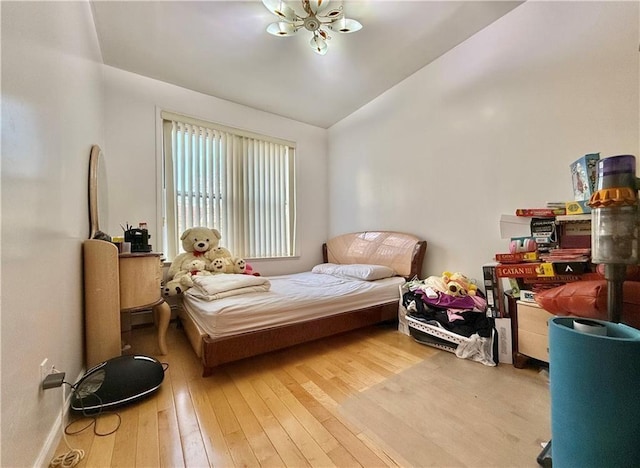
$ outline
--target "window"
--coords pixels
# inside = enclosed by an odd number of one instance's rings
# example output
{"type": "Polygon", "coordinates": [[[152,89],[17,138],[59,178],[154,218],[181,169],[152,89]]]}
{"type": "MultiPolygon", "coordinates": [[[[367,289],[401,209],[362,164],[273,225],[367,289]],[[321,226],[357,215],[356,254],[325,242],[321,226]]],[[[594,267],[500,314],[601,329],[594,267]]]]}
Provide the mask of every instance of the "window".
{"type": "Polygon", "coordinates": [[[249,258],[287,257],[295,255],[295,147],[294,143],[202,121],[162,111],[164,147],[164,250],[168,258],[173,259],[181,250],[180,235],[188,227],[205,226],[219,230],[222,237],[220,243],[238,256],[249,258]]]}

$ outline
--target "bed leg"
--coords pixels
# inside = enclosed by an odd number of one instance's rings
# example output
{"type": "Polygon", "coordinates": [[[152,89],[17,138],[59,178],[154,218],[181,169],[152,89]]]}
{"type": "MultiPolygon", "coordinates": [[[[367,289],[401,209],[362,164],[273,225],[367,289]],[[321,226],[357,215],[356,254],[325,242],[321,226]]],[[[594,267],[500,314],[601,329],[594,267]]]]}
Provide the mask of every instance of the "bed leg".
{"type": "Polygon", "coordinates": [[[207,377],[212,375],[214,370],[213,367],[203,366],[202,378],[203,377],[207,377]]]}

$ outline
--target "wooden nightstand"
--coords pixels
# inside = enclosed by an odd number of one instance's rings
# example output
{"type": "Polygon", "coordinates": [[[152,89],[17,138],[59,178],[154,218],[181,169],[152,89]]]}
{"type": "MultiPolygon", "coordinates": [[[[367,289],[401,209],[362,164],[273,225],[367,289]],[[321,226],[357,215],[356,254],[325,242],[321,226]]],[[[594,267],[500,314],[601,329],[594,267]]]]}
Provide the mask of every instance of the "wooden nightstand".
{"type": "MultiPolygon", "coordinates": [[[[125,346],[130,343],[131,325],[131,313],[140,310],[153,309],[156,323],[158,319],[157,314],[163,314],[164,310],[156,311],[160,308],[164,309],[169,307],[161,296],[162,265],[161,254],[157,253],[130,253],[119,255],[119,282],[120,296],[121,328],[122,338],[125,346]]],[[[171,314],[169,309],[167,313],[171,314]]],[[[165,347],[161,345],[161,349],[165,347]]]]}
{"type": "Polygon", "coordinates": [[[90,368],[108,359],[121,355],[123,347],[130,341],[131,323],[130,313],[137,310],[152,309],[158,330],[158,344],[161,355],[167,353],[165,338],[171,311],[161,295],[162,264],[160,253],[135,253],[119,255],[116,246],[108,241],[88,240],[83,243],[84,261],[85,308],[85,328],[86,366],[90,368]]]}
{"type": "Polygon", "coordinates": [[[545,362],[549,363],[548,336],[548,320],[554,316],[534,303],[517,301],[514,315],[512,318],[512,324],[517,331],[517,338],[514,342],[514,367],[523,369],[530,357],[545,362]]]}

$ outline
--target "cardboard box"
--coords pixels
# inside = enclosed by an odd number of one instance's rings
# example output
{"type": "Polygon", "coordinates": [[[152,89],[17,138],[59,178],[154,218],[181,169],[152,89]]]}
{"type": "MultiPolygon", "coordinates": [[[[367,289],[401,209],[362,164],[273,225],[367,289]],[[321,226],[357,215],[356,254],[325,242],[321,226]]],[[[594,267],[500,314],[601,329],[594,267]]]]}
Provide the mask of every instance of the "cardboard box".
{"type": "Polygon", "coordinates": [[[531,262],[529,263],[505,264],[498,264],[495,268],[497,278],[532,278],[556,276],[552,263],[548,262],[539,263],[531,262]]]}
{"type": "Polygon", "coordinates": [[[588,200],[595,191],[597,174],[597,165],[601,155],[598,152],[593,154],[588,154],[570,164],[572,183],[574,196],[574,200],[579,201],[583,201],[588,200]]]}
{"type": "Polygon", "coordinates": [[[588,205],[589,199],[585,199],[587,200],[582,200],[566,202],[566,214],[571,215],[584,214],[591,213],[591,207],[588,205]]]}
{"type": "Polygon", "coordinates": [[[579,275],[584,273],[588,270],[589,262],[578,262],[567,261],[563,262],[557,261],[553,261],[552,263],[554,271],[556,275],[579,275]]]}
{"type": "Polygon", "coordinates": [[[495,253],[495,261],[502,263],[519,263],[527,261],[535,261],[539,260],[539,256],[537,251],[532,252],[526,252],[504,253],[495,253]]]}
{"type": "Polygon", "coordinates": [[[505,305],[503,297],[503,289],[501,280],[498,279],[496,275],[496,270],[497,262],[490,262],[482,265],[485,293],[488,308],[486,316],[493,317],[498,317],[505,316],[505,305]]]}
{"type": "Polygon", "coordinates": [[[513,364],[513,352],[512,335],[511,318],[495,318],[495,327],[497,331],[499,363],[509,364],[513,364]]]}

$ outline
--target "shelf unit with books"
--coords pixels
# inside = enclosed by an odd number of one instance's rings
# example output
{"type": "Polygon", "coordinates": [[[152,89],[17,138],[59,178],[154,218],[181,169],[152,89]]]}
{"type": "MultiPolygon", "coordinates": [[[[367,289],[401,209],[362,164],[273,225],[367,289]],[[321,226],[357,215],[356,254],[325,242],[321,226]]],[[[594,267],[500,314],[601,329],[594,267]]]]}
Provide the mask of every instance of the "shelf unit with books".
{"type": "MultiPolygon", "coordinates": [[[[503,318],[509,320],[510,326],[512,361],[516,368],[523,368],[530,360],[539,363],[548,362],[546,322],[552,315],[538,306],[534,299],[537,292],[567,283],[581,280],[581,276],[591,270],[590,255],[590,236],[585,234],[586,228],[578,223],[590,222],[590,215],[561,215],[556,217],[542,218],[530,218],[530,237],[517,236],[511,238],[508,251],[495,253],[493,262],[483,265],[483,273],[490,314],[498,319],[503,318]],[[589,247],[563,248],[562,237],[567,232],[572,233],[578,229],[566,231],[564,225],[577,226],[581,232],[574,235],[587,236],[589,247]],[[525,243],[526,239],[534,240],[533,251],[520,251],[530,249],[532,243],[525,243]]],[[[579,239],[579,245],[588,243],[584,239],[579,239]]]]}

